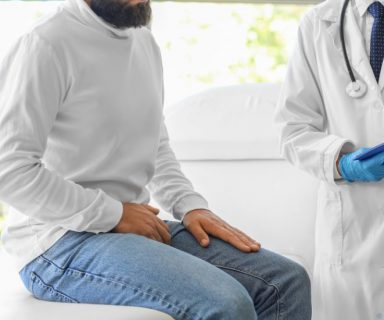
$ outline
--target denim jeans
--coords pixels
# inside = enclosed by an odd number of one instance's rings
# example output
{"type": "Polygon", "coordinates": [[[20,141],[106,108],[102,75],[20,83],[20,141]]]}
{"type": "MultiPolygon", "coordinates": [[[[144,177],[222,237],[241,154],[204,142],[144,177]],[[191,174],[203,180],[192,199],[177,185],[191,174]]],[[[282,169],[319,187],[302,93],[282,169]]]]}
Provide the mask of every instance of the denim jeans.
{"type": "Polygon", "coordinates": [[[31,262],[20,271],[20,275],[27,289],[38,299],[70,303],[110,304],[115,305],[137,306],[156,309],[172,316],[177,320],[277,320],[311,320],[311,305],[310,284],[308,276],[304,269],[296,263],[263,248],[257,253],[244,253],[218,238],[212,237],[208,248],[202,248],[180,222],[164,220],[170,228],[172,237],[171,246],[134,234],[107,233],[99,234],[69,231],[46,252],[31,262]]]}

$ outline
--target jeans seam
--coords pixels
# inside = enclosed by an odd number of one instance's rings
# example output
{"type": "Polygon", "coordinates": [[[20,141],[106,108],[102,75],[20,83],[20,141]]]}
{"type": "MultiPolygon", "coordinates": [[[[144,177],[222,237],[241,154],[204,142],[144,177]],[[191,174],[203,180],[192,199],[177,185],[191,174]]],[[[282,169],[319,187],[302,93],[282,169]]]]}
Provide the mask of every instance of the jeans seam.
{"type": "MultiPolygon", "coordinates": [[[[190,313],[192,317],[190,317],[187,313],[171,302],[167,300],[156,294],[151,294],[137,287],[127,283],[118,281],[112,278],[107,278],[107,277],[92,273],[91,272],[73,268],[70,267],[62,268],[56,265],[55,263],[43,256],[41,256],[43,260],[51,264],[62,271],[68,275],[70,275],[71,274],[66,272],[69,271],[73,271],[81,273],[95,277],[97,277],[104,281],[108,281],[115,284],[119,284],[121,286],[125,286],[137,291],[152,298],[154,297],[158,298],[158,300],[166,303],[179,313],[181,313],[182,317],[187,319],[188,320],[194,320],[197,315],[193,313],[190,313]]],[[[195,320],[201,320],[200,316],[199,318],[195,320]]]]}
{"type": "Polygon", "coordinates": [[[177,313],[181,313],[180,315],[184,318],[188,319],[193,320],[196,315],[192,314],[192,318],[184,311],[174,304],[166,299],[163,298],[159,295],[155,293],[150,293],[146,291],[141,289],[134,285],[126,283],[127,282],[117,280],[112,278],[108,278],[104,276],[86,271],[81,270],[68,267],[64,272],[68,274],[67,271],[73,271],[81,273],[98,278],[106,282],[111,282],[111,283],[120,285],[122,287],[128,287],[135,291],[135,290],[151,298],[155,297],[160,301],[164,302],[170,305],[173,309],[177,310],[177,313]]]}
{"type": "Polygon", "coordinates": [[[34,295],[33,288],[33,284],[37,285],[41,285],[37,282],[39,282],[45,287],[60,295],[65,298],[71,302],[75,303],[79,303],[77,300],[70,296],[66,294],[65,294],[59,290],[58,290],[51,285],[46,283],[34,272],[32,272],[30,276],[31,287],[31,291],[34,295]]]}
{"type": "Polygon", "coordinates": [[[221,269],[225,269],[230,270],[244,274],[258,279],[262,281],[267,285],[273,287],[277,294],[277,320],[283,320],[282,316],[284,313],[284,304],[282,300],[281,302],[281,297],[279,289],[277,285],[269,282],[262,277],[258,275],[253,274],[246,271],[244,271],[234,267],[220,265],[218,264],[213,264],[217,267],[221,269]]]}
{"type": "MultiPolygon", "coordinates": [[[[66,265],[69,263],[85,243],[88,239],[92,238],[92,235],[89,236],[76,246],[76,250],[73,254],[69,255],[66,259],[62,264],[62,266],[58,266],[57,264],[53,263],[53,262],[49,257],[48,258],[46,253],[49,252],[49,248],[45,254],[44,252],[41,256],[47,261],[51,263],[56,267],[62,270],[64,270],[66,265]]],[[[59,241],[69,234],[70,231],[67,231],[59,240],[59,241]]]]}

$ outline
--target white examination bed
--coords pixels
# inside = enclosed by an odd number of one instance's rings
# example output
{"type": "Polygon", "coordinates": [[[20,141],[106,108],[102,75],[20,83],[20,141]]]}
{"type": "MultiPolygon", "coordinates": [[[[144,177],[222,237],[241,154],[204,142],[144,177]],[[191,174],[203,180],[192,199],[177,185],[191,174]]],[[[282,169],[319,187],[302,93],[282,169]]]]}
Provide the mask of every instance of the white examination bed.
{"type": "Polygon", "coordinates": [[[206,197],[212,210],[231,223],[242,229],[261,242],[263,246],[287,256],[303,265],[311,276],[313,265],[314,251],[314,228],[318,182],[309,175],[295,168],[280,157],[276,129],[273,123],[273,117],[280,86],[276,84],[250,84],[228,87],[215,88],[185,99],[167,110],[167,124],[173,148],[187,177],[191,179],[196,189],[206,197]]]}

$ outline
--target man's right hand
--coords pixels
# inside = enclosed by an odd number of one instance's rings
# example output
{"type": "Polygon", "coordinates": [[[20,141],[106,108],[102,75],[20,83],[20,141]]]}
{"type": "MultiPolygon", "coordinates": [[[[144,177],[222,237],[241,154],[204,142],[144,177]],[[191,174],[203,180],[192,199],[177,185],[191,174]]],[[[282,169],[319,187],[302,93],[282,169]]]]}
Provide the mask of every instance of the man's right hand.
{"type": "Polygon", "coordinates": [[[123,214],[121,219],[117,226],[111,231],[117,233],[132,233],[146,237],[170,245],[171,237],[167,224],[157,216],[160,210],[149,205],[143,204],[127,203],[123,203],[123,214]]]}

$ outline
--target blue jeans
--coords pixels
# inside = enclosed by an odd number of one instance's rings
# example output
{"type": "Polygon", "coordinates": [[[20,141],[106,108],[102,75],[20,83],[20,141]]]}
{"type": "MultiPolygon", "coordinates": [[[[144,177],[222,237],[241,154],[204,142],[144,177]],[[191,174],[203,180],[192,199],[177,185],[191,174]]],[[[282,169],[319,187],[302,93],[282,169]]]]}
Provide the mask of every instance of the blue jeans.
{"type": "Polygon", "coordinates": [[[238,320],[273,319],[306,320],[311,319],[311,305],[310,282],[306,271],[297,263],[264,249],[257,253],[243,253],[222,240],[212,237],[209,247],[202,248],[180,222],[166,221],[171,231],[172,239],[171,246],[138,235],[110,233],[98,234],[69,231],[47,251],[22,269],[20,275],[27,289],[38,299],[71,303],[82,303],[136,306],[156,309],[172,316],[177,320],[238,320]]]}

